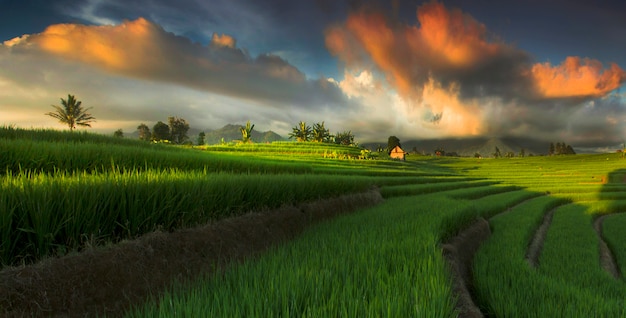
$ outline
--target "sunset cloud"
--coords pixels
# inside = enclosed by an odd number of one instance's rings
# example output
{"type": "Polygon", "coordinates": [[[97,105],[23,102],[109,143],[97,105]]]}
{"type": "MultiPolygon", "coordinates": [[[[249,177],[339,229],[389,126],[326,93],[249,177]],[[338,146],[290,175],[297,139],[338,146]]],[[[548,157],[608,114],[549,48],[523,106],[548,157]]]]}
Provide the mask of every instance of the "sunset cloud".
{"type": "Polygon", "coordinates": [[[459,10],[448,10],[441,3],[431,2],[420,6],[417,11],[418,25],[408,25],[390,20],[382,13],[369,10],[358,11],[350,15],[345,24],[329,28],[326,32],[326,44],[330,51],[344,61],[348,67],[359,67],[368,59],[378,68],[385,73],[390,84],[405,98],[414,98],[419,95],[423,85],[433,79],[443,85],[459,85],[461,96],[471,97],[514,92],[520,87],[528,86],[527,79],[521,70],[529,59],[527,54],[503,43],[489,40],[485,26],[459,10]]]}
{"type": "Polygon", "coordinates": [[[234,49],[236,45],[236,41],[233,37],[224,34],[220,35],[213,33],[211,43],[213,45],[234,49]]]}
{"type": "MultiPolygon", "coordinates": [[[[353,11],[342,24],[334,25],[326,29],[326,45],[329,51],[343,61],[347,70],[372,69],[381,74],[389,88],[398,94],[406,111],[400,114],[408,117],[410,121],[439,134],[451,136],[488,134],[492,135],[511,134],[515,135],[544,134],[561,129],[560,125],[545,125],[541,112],[559,112],[564,120],[574,119],[575,110],[569,113],[562,110],[569,105],[578,105],[570,101],[588,101],[605,96],[625,82],[625,73],[616,63],[605,69],[599,61],[569,56],[562,64],[554,66],[548,63],[533,63],[531,55],[491,35],[485,25],[457,9],[448,9],[441,3],[433,1],[422,5],[416,10],[417,24],[411,25],[401,22],[382,11],[366,7],[353,11]]],[[[352,91],[342,87],[349,97],[352,91]]]]}
{"type": "Polygon", "coordinates": [[[316,80],[308,80],[302,72],[278,56],[269,54],[261,54],[255,58],[250,56],[247,52],[236,47],[236,41],[232,36],[214,34],[209,45],[205,46],[192,42],[187,38],[169,33],[159,26],[143,18],[139,18],[133,21],[126,21],[118,25],[94,26],[75,24],[59,24],[49,26],[44,32],[5,42],[6,46],[10,46],[17,50],[37,50],[68,60],[82,63],[99,68],[108,72],[141,79],[173,83],[179,85],[240,98],[246,98],[265,101],[277,107],[281,105],[287,106],[296,103],[303,107],[318,103],[343,105],[342,95],[336,87],[322,85],[316,80]]]}
{"type": "Polygon", "coordinates": [[[616,6],[611,15],[600,5],[586,5],[575,10],[553,2],[542,4],[542,14],[527,4],[452,1],[464,11],[433,1],[358,1],[215,0],[211,2],[151,0],[126,1],[120,0],[65,0],[40,3],[34,11],[28,1],[14,2],[12,11],[0,11],[10,24],[0,41],[0,124],[63,128],[44,113],[70,92],[94,110],[94,131],[110,133],[119,128],[130,134],[141,121],[151,125],[170,116],[184,117],[196,129],[219,128],[228,123],[243,124],[249,119],[261,130],[271,129],[285,136],[298,121],[324,122],[333,131],[352,130],[359,142],[382,141],[394,134],[402,140],[474,136],[524,136],[583,145],[619,143],[626,132],[626,108],[623,45],[620,35],[626,32],[626,25],[616,6]]]}
{"type": "Polygon", "coordinates": [[[578,57],[567,57],[563,63],[557,66],[553,66],[549,63],[539,63],[532,66],[532,74],[539,92],[541,96],[549,98],[588,97],[600,97],[617,88],[626,81],[626,72],[617,65],[612,63],[608,69],[603,69],[603,65],[599,61],[586,58],[582,59],[578,57]]]}

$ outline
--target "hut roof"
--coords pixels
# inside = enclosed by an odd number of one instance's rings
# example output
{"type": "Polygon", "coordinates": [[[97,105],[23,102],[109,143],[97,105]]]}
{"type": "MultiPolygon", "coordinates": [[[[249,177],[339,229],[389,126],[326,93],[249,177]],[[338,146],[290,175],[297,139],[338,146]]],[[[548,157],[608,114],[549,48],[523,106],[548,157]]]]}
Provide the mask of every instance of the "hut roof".
{"type": "Polygon", "coordinates": [[[406,152],[399,146],[395,146],[391,151],[391,153],[402,153],[406,154],[406,152]]]}

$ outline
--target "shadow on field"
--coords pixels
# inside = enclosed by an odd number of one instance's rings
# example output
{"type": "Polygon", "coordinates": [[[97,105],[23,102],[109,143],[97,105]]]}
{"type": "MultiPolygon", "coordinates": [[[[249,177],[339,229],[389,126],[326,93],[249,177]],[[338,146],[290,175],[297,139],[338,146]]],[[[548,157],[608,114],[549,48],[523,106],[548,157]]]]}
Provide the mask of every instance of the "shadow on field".
{"type": "MultiPolygon", "coordinates": [[[[608,244],[603,234],[603,225],[605,218],[611,214],[624,211],[623,203],[621,204],[616,200],[612,200],[607,209],[612,212],[609,214],[603,214],[595,219],[593,226],[598,236],[600,243],[599,247],[600,255],[600,263],[603,269],[612,275],[616,279],[622,278],[622,274],[616,260],[614,252],[608,244]]],[[[606,195],[610,197],[612,193],[621,192],[626,184],[626,169],[619,169],[608,174],[607,178],[603,180],[605,184],[600,192],[601,196],[606,195]]]]}
{"type": "Polygon", "coordinates": [[[155,232],[134,240],[103,248],[94,249],[60,258],[47,260],[35,265],[3,269],[0,273],[0,317],[48,316],[79,317],[102,315],[116,317],[121,316],[133,305],[139,305],[150,296],[165,291],[175,280],[182,281],[192,280],[201,275],[224,269],[229,264],[256,256],[271,246],[295,237],[310,225],[339,215],[377,204],[383,201],[378,189],[373,189],[368,192],[349,195],[257,213],[251,213],[238,217],[222,220],[197,228],[182,230],[171,233],[155,232]]]}

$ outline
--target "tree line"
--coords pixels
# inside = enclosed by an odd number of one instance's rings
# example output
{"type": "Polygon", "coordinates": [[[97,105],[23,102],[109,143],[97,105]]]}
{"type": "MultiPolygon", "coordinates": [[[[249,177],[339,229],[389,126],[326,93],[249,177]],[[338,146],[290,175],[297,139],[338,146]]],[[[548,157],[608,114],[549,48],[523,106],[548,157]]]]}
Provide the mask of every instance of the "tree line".
{"type": "Polygon", "coordinates": [[[307,125],[305,121],[300,121],[297,125],[292,128],[292,132],[289,135],[289,139],[294,139],[299,142],[305,142],[309,141],[327,143],[334,143],[348,146],[357,144],[354,141],[355,136],[349,131],[338,132],[334,135],[330,134],[330,130],[326,128],[324,121],[316,123],[312,126],[307,125]]]}
{"type": "Polygon", "coordinates": [[[158,142],[168,142],[176,144],[182,144],[190,142],[187,133],[190,127],[186,120],[178,117],[170,116],[167,124],[159,120],[152,128],[152,131],[146,124],[142,123],[137,127],[140,140],[158,142]]]}
{"type": "Polygon", "coordinates": [[[557,142],[556,144],[552,143],[550,143],[548,155],[552,156],[553,155],[571,155],[576,154],[576,153],[572,147],[563,142],[557,142]]]}

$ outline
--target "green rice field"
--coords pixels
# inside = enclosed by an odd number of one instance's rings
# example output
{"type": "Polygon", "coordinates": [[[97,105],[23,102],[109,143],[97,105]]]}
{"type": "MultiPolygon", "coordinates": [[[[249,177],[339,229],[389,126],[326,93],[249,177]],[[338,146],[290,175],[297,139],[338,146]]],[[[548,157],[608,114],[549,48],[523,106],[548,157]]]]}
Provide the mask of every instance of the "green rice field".
{"type": "Polygon", "coordinates": [[[382,203],[309,226],[297,238],[272,247],[263,253],[191,280],[174,280],[167,290],[151,295],[145,302],[130,304],[124,315],[131,317],[451,317],[463,316],[454,287],[455,277],[442,252],[442,246],[480,218],[489,221],[490,235],[471,259],[470,297],[486,317],[626,317],[626,248],[626,164],[620,154],[608,154],[488,159],[436,157],[409,155],[406,162],[362,158],[360,148],[314,143],[283,142],[264,144],[177,147],[89,134],[0,127],[0,263],[4,270],[43,262],[90,248],[102,248],[156,231],[172,232],[252,212],[263,212],[282,207],[376,189],[384,199],[382,203]],[[605,270],[600,260],[603,256],[613,261],[621,275],[615,276],[605,270]],[[594,221],[605,215],[599,233],[594,228],[594,221]],[[608,251],[599,248],[605,241],[608,251]]]}

